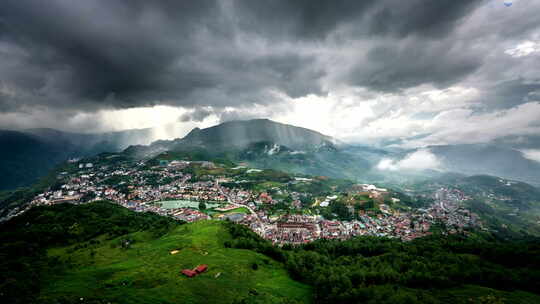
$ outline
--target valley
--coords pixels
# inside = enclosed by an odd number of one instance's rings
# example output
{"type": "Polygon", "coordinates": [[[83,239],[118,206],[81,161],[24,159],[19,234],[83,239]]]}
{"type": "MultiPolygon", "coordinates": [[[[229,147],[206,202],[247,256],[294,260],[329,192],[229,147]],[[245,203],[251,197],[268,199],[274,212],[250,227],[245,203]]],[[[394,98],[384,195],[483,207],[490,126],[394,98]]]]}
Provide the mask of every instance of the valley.
{"type": "Polygon", "coordinates": [[[491,177],[460,178],[412,185],[415,190],[390,189],[320,176],[296,175],[269,169],[254,169],[225,160],[188,160],[192,155],[166,152],[146,160],[133,159],[121,154],[110,154],[70,163],[56,177],[55,188],[37,194],[25,204],[13,209],[3,217],[4,221],[16,216],[35,206],[69,203],[80,204],[105,199],[138,212],[151,212],[188,222],[212,219],[227,219],[245,225],[261,236],[275,244],[301,244],[320,239],[347,239],[357,236],[367,235],[410,240],[435,233],[452,234],[467,234],[473,232],[495,233],[509,237],[540,235],[537,206],[540,192],[527,184],[500,180],[490,184],[491,177]],[[517,216],[514,206],[519,203],[530,208],[521,207],[528,216],[517,216]],[[486,208],[500,211],[486,212],[486,208]]]}
{"type": "Polygon", "coordinates": [[[294,149],[274,142],[282,140],[259,130],[249,136],[263,142],[217,142],[209,146],[205,144],[216,130],[196,130],[187,140],[163,141],[147,146],[132,146],[122,151],[70,159],[58,166],[31,188],[1,193],[0,254],[4,259],[0,266],[7,278],[0,283],[0,298],[13,303],[171,303],[179,301],[193,303],[345,303],[361,301],[368,303],[461,303],[499,301],[506,303],[535,303],[539,300],[535,287],[540,277],[536,270],[537,242],[540,232],[540,189],[525,183],[500,177],[427,171],[389,177],[369,167],[390,153],[374,149],[341,148],[317,134],[294,149]],[[194,276],[192,270],[199,266],[208,268],[194,276]],[[513,274],[501,283],[502,273],[513,274]]]}
{"type": "Polygon", "coordinates": [[[346,239],[362,235],[399,238],[403,240],[410,240],[431,234],[431,227],[435,225],[444,227],[444,233],[465,233],[470,230],[481,228],[481,222],[478,215],[460,205],[466,198],[460,197],[441,197],[423,208],[412,208],[392,195],[393,191],[366,184],[355,184],[349,181],[307,176],[293,176],[279,171],[251,169],[247,167],[203,161],[174,160],[166,153],[167,161],[160,156],[145,162],[135,161],[109,162],[116,157],[95,158],[93,163],[73,163],[70,168],[58,175],[59,186],[57,190],[40,193],[21,210],[15,208],[4,220],[17,216],[35,206],[69,203],[79,204],[93,201],[108,200],[138,212],[151,212],[189,222],[212,219],[227,219],[247,226],[262,237],[276,244],[301,244],[320,239],[346,239]],[[171,205],[175,200],[185,200],[182,207],[171,205]],[[453,204],[454,208],[445,208],[445,204],[453,204]],[[233,212],[236,210],[245,210],[248,212],[233,212]]]}

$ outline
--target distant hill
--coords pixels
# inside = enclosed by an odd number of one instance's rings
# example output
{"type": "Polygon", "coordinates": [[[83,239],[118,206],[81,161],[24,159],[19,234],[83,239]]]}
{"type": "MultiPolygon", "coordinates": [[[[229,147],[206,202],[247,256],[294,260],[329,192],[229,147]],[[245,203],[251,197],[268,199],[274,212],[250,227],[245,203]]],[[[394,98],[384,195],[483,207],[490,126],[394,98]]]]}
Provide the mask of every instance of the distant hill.
{"type": "Polygon", "coordinates": [[[149,146],[143,146],[152,136],[153,129],[144,129],[92,134],[71,133],[48,128],[30,129],[23,131],[0,131],[0,141],[2,161],[0,165],[0,190],[12,189],[22,186],[27,186],[35,182],[58,164],[70,158],[91,156],[104,152],[117,152],[127,148],[127,153],[141,156],[152,155],[168,150],[190,151],[196,149],[204,149],[214,154],[234,150],[239,153],[243,149],[251,149],[254,144],[265,142],[271,146],[280,145],[280,151],[300,149],[310,151],[321,150],[333,150],[335,141],[330,137],[311,130],[275,122],[265,119],[227,122],[216,126],[204,129],[194,129],[185,137],[170,141],[164,140],[158,141],[149,146]]]}
{"type": "Polygon", "coordinates": [[[0,190],[7,190],[30,185],[46,174],[58,164],[72,158],[92,156],[104,152],[116,152],[121,151],[131,145],[141,143],[146,143],[152,134],[152,129],[144,129],[115,132],[88,134],[74,133],[45,128],[39,129],[30,129],[22,131],[0,130],[0,190]]]}
{"type": "Polygon", "coordinates": [[[86,154],[91,154],[95,151],[100,152],[106,151],[111,152],[117,152],[122,150],[131,145],[143,144],[148,143],[153,131],[151,128],[120,131],[115,132],[95,133],[77,133],[67,132],[46,128],[40,128],[38,129],[28,129],[23,132],[34,135],[49,143],[74,146],[86,152],[86,154]]]}
{"type": "MultiPolygon", "coordinates": [[[[279,169],[290,172],[346,178],[368,182],[401,183],[414,180],[419,181],[438,177],[444,172],[435,170],[377,170],[377,164],[385,158],[400,160],[416,150],[377,148],[361,144],[353,145],[341,143],[331,137],[312,130],[265,119],[254,119],[241,121],[231,121],[203,129],[195,128],[184,137],[171,140],[159,140],[144,146],[153,135],[153,129],[145,129],[93,134],[84,134],[64,132],[52,129],[31,129],[23,132],[7,131],[0,133],[0,143],[3,147],[2,156],[4,160],[0,166],[0,190],[29,185],[57,164],[71,157],[83,157],[95,155],[102,152],[115,152],[124,150],[131,156],[142,158],[151,158],[165,151],[206,154],[210,158],[220,157],[236,161],[245,161],[256,167],[279,169]]],[[[467,145],[443,145],[427,147],[441,162],[443,171],[472,175],[487,174],[526,182],[540,187],[540,162],[526,158],[521,151],[506,144],[469,144],[467,145]]]]}
{"type": "Polygon", "coordinates": [[[500,238],[519,238],[529,235],[540,236],[540,188],[531,185],[523,182],[486,175],[478,175],[468,176],[457,174],[445,174],[445,175],[418,183],[413,186],[416,190],[426,193],[432,193],[442,187],[454,189],[461,189],[470,199],[464,202],[468,208],[479,215],[486,226],[500,238]]]}
{"type": "MultiPolygon", "coordinates": [[[[253,166],[283,170],[291,172],[355,179],[373,182],[387,182],[398,183],[403,181],[429,179],[440,176],[442,172],[430,169],[418,171],[411,170],[387,171],[377,170],[377,165],[383,158],[402,159],[415,150],[389,149],[379,148],[363,145],[338,144],[336,139],[308,129],[275,122],[267,119],[256,119],[252,120],[227,122],[205,129],[196,128],[183,138],[170,141],[156,141],[148,149],[138,148],[139,155],[155,154],[166,150],[175,151],[202,151],[213,156],[225,157],[239,161],[247,161],[253,166]]],[[[468,145],[443,145],[426,147],[442,162],[442,168],[431,168],[468,175],[486,174],[523,181],[540,186],[540,163],[524,157],[522,152],[508,147],[489,144],[470,144],[468,145]]]]}
{"type": "Polygon", "coordinates": [[[209,128],[202,129],[196,128],[183,138],[181,142],[185,144],[199,145],[209,147],[224,147],[245,148],[254,143],[263,142],[269,142],[284,146],[293,149],[312,149],[327,145],[332,145],[336,141],[332,138],[312,130],[276,122],[266,119],[253,119],[255,120],[235,121],[226,122],[209,128]]]}
{"type": "Polygon", "coordinates": [[[328,176],[338,178],[348,178],[355,179],[366,174],[372,164],[361,156],[342,150],[345,146],[333,138],[312,130],[276,122],[266,119],[255,119],[251,120],[226,122],[209,128],[202,129],[196,128],[183,138],[170,141],[157,141],[147,147],[131,147],[125,151],[143,158],[161,153],[165,150],[184,153],[188,155],[203,155],[207,158],[224,158],[239,162],[246,162],[254,167],[275,169],[288,172],[328,176]]]}
{"type": "Polygon", "coordinates": [[[0,130],[0,165],[0,190],[5,189],[10,189],[30,184],[37,181],[39,177],[44,175],[51,170],[54,166],[68,158],[76,152],[72,145],[59,145],[48,142],[39,137],[21,132],[0,130]]]}
{"type": "Polygon", "coordinates": [[[537,201],[540,205],[540,188],[535,187],[526,183],[517,181],[511,181],[492,176],[484,175],[475,175],[463,179],[462,182],[467,184],[474,185],[479,188],[492,190],[494,194],[510,197],[528,201],[537,201]]]}
{"type": "Polygon", "coordinates": [[[448,171],[461,173],[469,175],[488,174],[522,181],[536,185],[540,185],[540,162],[525,158],[522,152],[511,148],[488,144],[465,144],[461,145],[432,146],[428,149],[438,157],[448,171]]]}

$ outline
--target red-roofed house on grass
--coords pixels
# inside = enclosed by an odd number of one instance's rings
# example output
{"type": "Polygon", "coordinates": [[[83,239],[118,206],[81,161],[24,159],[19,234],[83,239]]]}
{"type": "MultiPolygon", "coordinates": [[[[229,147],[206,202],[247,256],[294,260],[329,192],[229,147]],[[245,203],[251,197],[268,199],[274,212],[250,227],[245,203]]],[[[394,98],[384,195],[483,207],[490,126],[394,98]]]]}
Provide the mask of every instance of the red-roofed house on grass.
{"type": "Polygon", "coordinates": [[[202,264],[198,266],[193,270],[197,273],[198,274],[199,274],[206,271],[208,267],[206,264],[202,264]]]}
{"type": "Polygon", "coordinates": [[[181,271],[182,273],[183,274],[190,278],[196,276],[198,273],[192,270],[188,269],[185,269],[181,271]]]}

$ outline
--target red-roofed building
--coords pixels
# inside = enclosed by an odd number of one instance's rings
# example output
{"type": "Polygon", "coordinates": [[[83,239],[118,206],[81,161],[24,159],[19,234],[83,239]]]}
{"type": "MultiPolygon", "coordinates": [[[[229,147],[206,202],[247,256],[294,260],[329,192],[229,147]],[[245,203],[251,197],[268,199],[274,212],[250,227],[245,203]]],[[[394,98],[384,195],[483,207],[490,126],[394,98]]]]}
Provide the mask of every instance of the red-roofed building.
{"type": "Polygon", "coordinates": [[[190,278],[196,276],[197,274],[198,273],[194,271],[189,269],[185,269],[181,271],[182,273],[183,274],[190,278]]]}
{"type": "Polygon", "coordinates": [[[202,264],[198,266],[193,270],[199,274],[206,271],[208,267],[206,264],[202,264]]]}

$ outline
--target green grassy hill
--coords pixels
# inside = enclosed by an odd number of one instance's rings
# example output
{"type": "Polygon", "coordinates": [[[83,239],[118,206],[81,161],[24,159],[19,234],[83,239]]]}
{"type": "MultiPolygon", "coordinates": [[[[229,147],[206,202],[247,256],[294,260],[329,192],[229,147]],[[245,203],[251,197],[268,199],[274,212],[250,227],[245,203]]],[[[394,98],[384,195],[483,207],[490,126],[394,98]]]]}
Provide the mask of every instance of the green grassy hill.
{"type": "Polygon", "coordinates": [[[418,303],[449,304],[464,303],[540,303],[540,246],[538,240],[502,241],[480,234],[444,236],[435,235],[404,243],[399,240],[364,236],[344,241],[320,240],[297,247],[286,246],[279,248],[262,239],[247,227],[221,221],[203,221],[187,224],[154,214],[137,213],[107,202],[96,202],[83,205],[59,205],[48,207],[34,207],[27,212],[0,225],[0,303],[310,303],[368,303],[379,304],[418,303]],[[199,264],[207,264],[209,270],[193,278],[182,276],[181,269],[194,269],[199,264]]]}
{"type": "Polygon", "coordinates": [[[77,249],[73,246],[52,248],[48,252],[51,258],[57,257],[61,260],[71,259],[73,267],[60,274],[47,275],[40,295],[41,299],[57,299],[67,295],[89,299],[107,299],[113,303],[232,303],[250,297],[255,303],[279,303],[286,298],[307,301],[311,292],[307,286],[290,279],[282,265],[262,255],[248,250],[224,248],[223,241],[231,238],[222,223],[213,220],[183,225],[156,239],[149,239],[148,233],[142,232],[128,235],[135,243],[127,250],[116,247],[117,240],[113,240],[85,248],[77,249]],[[191,269],[200,264],[206,264],[210,267],[207,272],[193,278],[188,278],[180,274],[181,269],[191,269]],[[177,254],[169,254],[173,250],[179,250],[177,254]],[[258,265],[255,271],[253,264],[258,265]]]}
{"type": "Polygon", "coordinates": [[[224,247],[224,242],[231,241],[231,236],[223,222],[205,221],[183,225],[155,215],[138,214],[107,203],[99,203],[80,206],[57,206],[45,208],[37,208],[17,219],[1,231],[8,231],[17,228],[19,241],[11,234],[3,233],[1,251],[3,259],[0,269],[7,279],[0,284],[0,294],[4,299],[3,303],[31,302],[44,303],[257,303],[308,303],[311,297],[311,288],[290,278],[282,264],[254,251],[224,247]],[[185,268],[191,269],[200,264],[208,264],[208,271],[194,278],[187,278],[179,272],[185,268]],[[59,226],[49,224],[50,238],[47,231],[42,231],[47,242],[34,239],[36,232],[48,222],[59,221],[59,226]],[[100,216],[105,224],[101,230],[99,222],[100,216]],[[27,220],[32,220],[34,225],[26,226],[27,220]],[[35,286],[23,280],[34,280],[35,286]],[[17,252],[25,256],[17,259],[17,252]],[[170,254],[174,250],[178,250],[177,254],[170,254]]]}

